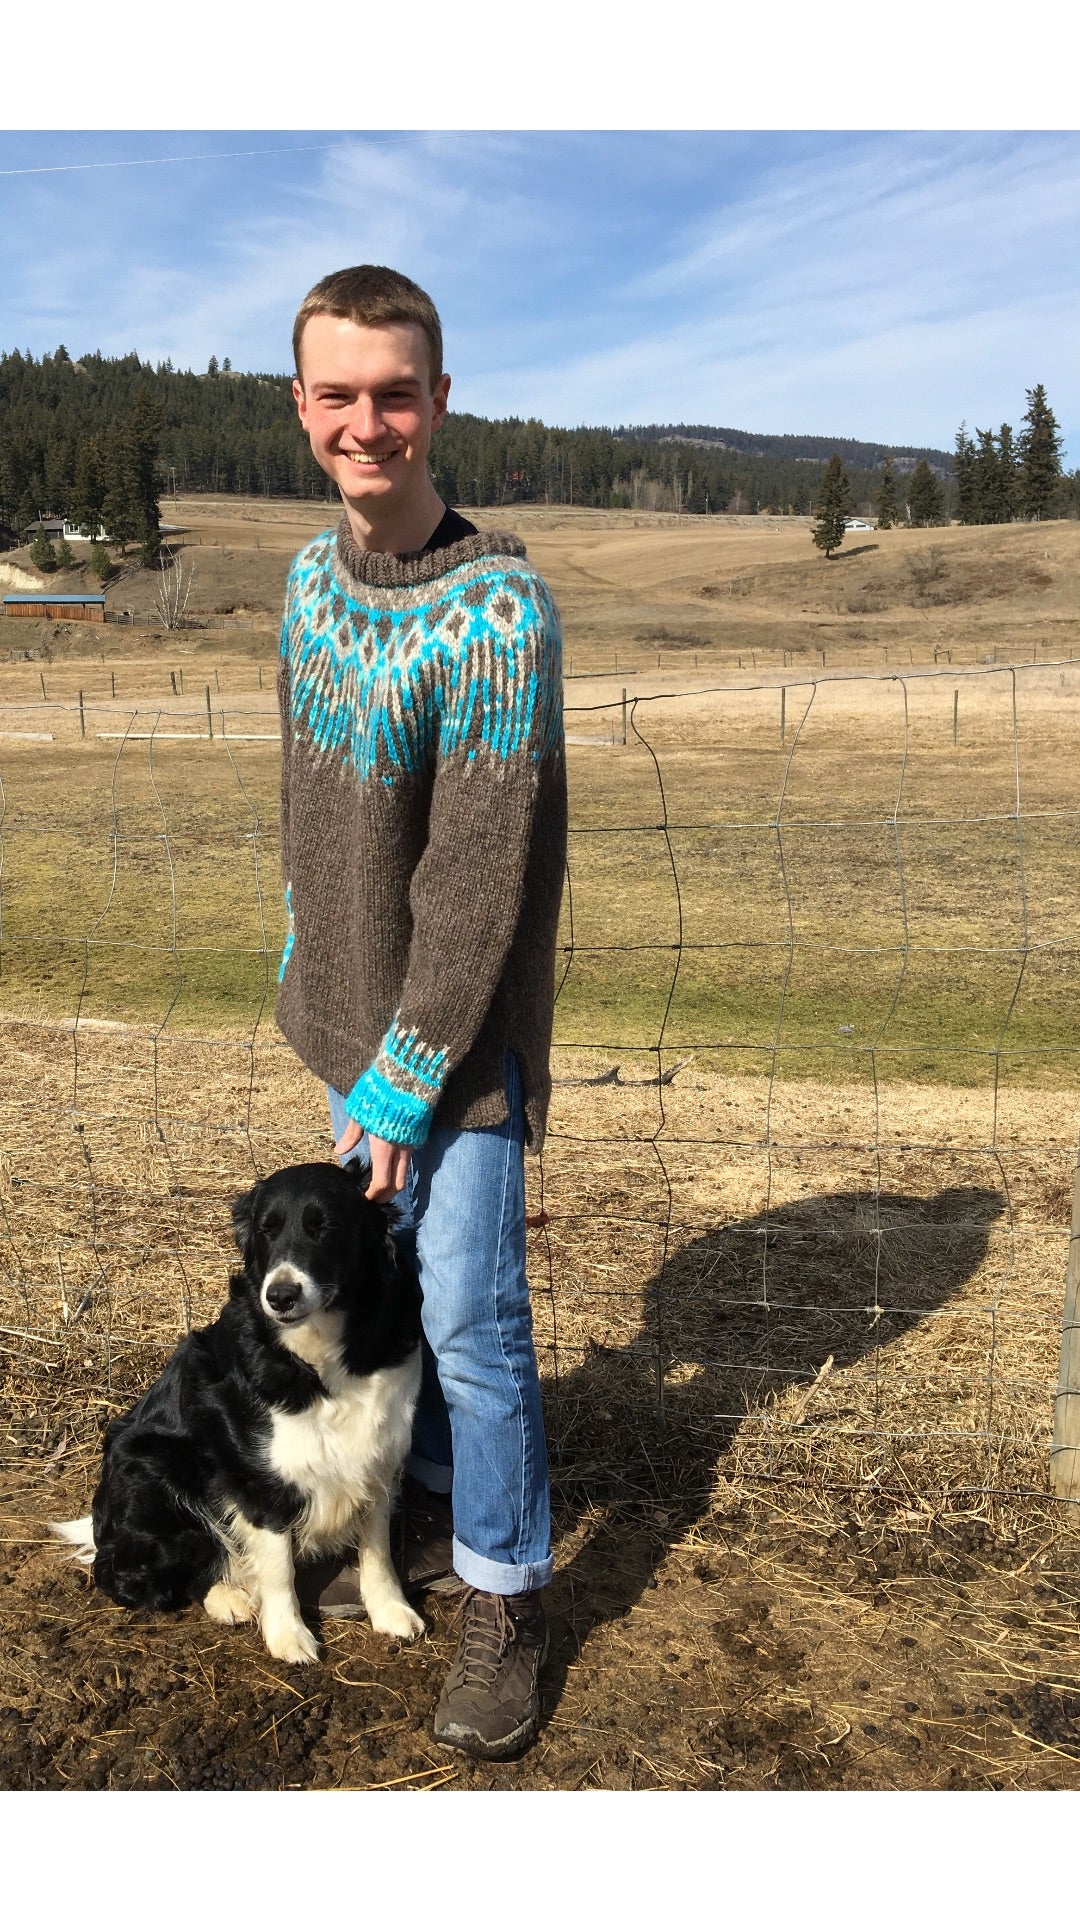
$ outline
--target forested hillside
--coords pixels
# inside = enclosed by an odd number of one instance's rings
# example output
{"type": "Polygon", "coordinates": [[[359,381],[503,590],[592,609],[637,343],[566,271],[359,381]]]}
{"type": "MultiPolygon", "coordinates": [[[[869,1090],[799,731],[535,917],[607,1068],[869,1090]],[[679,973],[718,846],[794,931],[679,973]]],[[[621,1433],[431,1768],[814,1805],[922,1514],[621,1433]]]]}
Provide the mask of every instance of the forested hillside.
{"type": "MultiPolygon", "coordinates": [[[[162,495],[203,491],[322,497],[329,489],[297,426],[288,375],[235,374],[226,362],[201,374],[141,362],[136,354],[113,359],[90,353],[75,362],[62,347],[39,360],[17,351],[0,355],[0,517],[11,529],[23,528],[41,512],[84,518],[102,500],[119,500],[133,430],[145,448],[148,431],[157,430],[157,469],[162,495]]],[[[852,471],[856,506],[869,504],[872,472],[887,449],[855,442],[758,435],[720,428],[674,426],[639,429],[549,428],[538,420],[490,420],[453,412],[434,442],[432,462],[436,485],[448,502],[484,506],[521,502],[670,509],[695,513],[765,509],[810,512],[824,461],[839,450],[852,471]]],[[[891,449],[899,472],[923,452],[947,475],[950,457],[927,449],[891,449]]]]}

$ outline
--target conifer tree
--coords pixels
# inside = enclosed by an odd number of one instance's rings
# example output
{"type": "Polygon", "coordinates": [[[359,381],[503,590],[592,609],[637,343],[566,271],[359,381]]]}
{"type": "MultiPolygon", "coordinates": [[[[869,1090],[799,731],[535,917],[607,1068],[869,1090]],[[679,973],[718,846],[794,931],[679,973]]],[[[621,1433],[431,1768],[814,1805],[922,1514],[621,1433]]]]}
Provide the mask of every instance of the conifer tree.
{"type": "Polygon", "coordinates": [[[991,524],[996,520],[999,488],[998,463],[998,451],[992,429],[976,429],[977,444],[972,466],[975,512],[975,524],[991,524]]]}
{"type": "Polygon", "coordinates": [[[812,529],[812,537],[815,544],[829,559],[842,542],[845,530],[845,520],[850,511],[851,495],[850,481],[841,457],[835,453],[830,459],[823,474],[815,512],[816,523],[812,529]]]}
{"type": "Polygon", "coordinates": [[[975,466],[975,445],[966,432],[966,422],[962,422],[956,436],[953,460],[956,517],[963,526],[977,524],[979,518],[975,466]]]}
{"type": "Polygon", "coordinates": [[[58,567],[64,571],[70,571],[75,565],[75,555],[66,538],[62,536],[55,545],[55,556],[58,567]]]}
{"type": "Polygon", "coordinates": [[[1017,517],[1018,503],[1018,463],[1012,428],[1009,423],[1003,422],[999,430],[996,483],[996,516],[999,523],[1009,524],[1017,517]]]}
{"type": "Polygon", "coordinates": [[[941,481],[924,459],[917,464],[909,482],[907,504],[911,525],[919,527],[941,524],[945,516],[945,491],[941,481]]]}
{"type": "Polygon", "coordinates": [[[88,435],[80,441],[76,458],[70,517],[93,541],[97,538],[102,522],[104,493],[102,473],[101,444],[98,436],[88,435]]]}
{"type": "Polygon", "coordinates": [[[896,525],[898,515],[895,474],[892,456],[886,456],[883,463],[880,483],[875,500],[876,518],[878,530],[888,530],[896,525]]]}
{"type": "Polygon", "coordinates": [[[30,545],[29,552],[31,561],[41,572],[52,572],[56,570],[57,560],[53,546],[43,526],[38,525],[30,545]]]}
{"type": "Polygon", "coordinates": [[[132,470],[132,490],[137,512],[141,562],[145,566],[156,566],[160,549],[157,467],[162,428],[162,408],[148,387],[143,387],[136,393],[128,425],[127,438],[132,470]]]}
{"type": "Polygon", "coordinates": [[[1019,441],[1020,467],[1020,502],[1022,512],[1031,518],[1040,519],[1049,516],[1062,473],[1061,458],[1062,438],[1054,415],[1048,404],[1044,387],[1040,384],[1026,392],[1028,404],[1019,441]]]}

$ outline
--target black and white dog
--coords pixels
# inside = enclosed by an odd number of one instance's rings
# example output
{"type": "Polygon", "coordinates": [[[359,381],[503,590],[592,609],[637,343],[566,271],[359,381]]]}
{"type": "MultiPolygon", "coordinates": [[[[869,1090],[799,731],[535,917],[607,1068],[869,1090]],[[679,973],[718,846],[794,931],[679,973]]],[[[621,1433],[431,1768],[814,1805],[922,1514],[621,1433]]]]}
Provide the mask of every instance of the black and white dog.
{"type": "Polygon", "coordinates": [[[389,1504],[408,1445],[420,1374],[418,1285],[398,1263],[384,1210],[365,1198],[359,1174],[327,1163],[287,1168],[265,1179],[233,1204],[232,1217],[244,1268],[230,1279],[230,1298],[216,1322],[184,1338],[154,1385],[106,1433],[101,1477],[89,1516],[54,1526],[103,1591],[126,1607],[171,1611],[198,1599],[214,1620],[234,1625],[257,1617],[270,1655],[291,1663],[317,1660],[317,1642],[301,1618],[294,1585],[294,1560],[354,1546],[358,1549],[361,1598],[374,1629],[408,1640],[424,1632],[424,1623],[407,1603],[389,1555],[389,1504]]]}

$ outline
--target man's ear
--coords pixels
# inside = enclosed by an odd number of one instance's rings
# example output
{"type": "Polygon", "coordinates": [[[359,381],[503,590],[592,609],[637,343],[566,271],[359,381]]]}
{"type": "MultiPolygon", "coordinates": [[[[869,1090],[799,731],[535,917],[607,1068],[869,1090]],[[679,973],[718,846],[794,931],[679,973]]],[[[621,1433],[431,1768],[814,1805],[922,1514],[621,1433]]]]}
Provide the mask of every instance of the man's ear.
{"type": "Polygon", "coordinates": [[[258,1183],[250,1191],[236,1198],[232,1203],[231,1214],[235,1237],[239,1252],[246,1263],[251,1253],[253,1242],[254,1218],[255,1203],[262,1183],[258,1183]]]}
{"type": "Polygon", "coordinates": [[[307,407],[306,396],[300,378],[294,378],[292,385],[292,392],[296,405],[301,426],[305,432],[309,431],[307,416],[307,407]]]}
{"type": "Polygon", "coordinates": [[[448,398],[451,382],[449,375],[443,374],[433,390],[433,404],[432,427],[433,432],[438,429],[446,415],[448,403],[448,398]]]}

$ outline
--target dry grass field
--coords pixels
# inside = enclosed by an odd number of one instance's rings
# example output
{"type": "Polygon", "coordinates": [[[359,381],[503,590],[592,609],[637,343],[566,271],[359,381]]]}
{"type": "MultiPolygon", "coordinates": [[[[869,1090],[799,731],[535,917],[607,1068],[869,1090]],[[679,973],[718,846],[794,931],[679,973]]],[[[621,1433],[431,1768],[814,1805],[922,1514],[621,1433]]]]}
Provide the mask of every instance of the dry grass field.
{"type": "MultiPolygon", "coordinates": [[[[1080,1541],[1045,1494],[1078,1114],[1078,809],[1080,524],[869,535],[826,564],[800,522],[526,510],[478,516],[519,527],[564,610],[572,819],[549,1144],[530,1166],[534,1308],[552,1444],[556,1506],[555,1648],[538,1748],[508,1770],[447,1759],[427,1731],[454,1620],[432,1601],[429,1639],[407,1650],[375,1644],[363,1624],[332,1623],[318,1672],[274,1669],[255,1638],[194,1616],[146,1620],[109,1606],[43,1542],[43,1519],[85,1510],[106,1420],[131,1401],[179,1334],[217,1310],[229,1265],[228,1198],[263,1171],[331,1151],[319,1090],[275,1035],[271,1011],[283,928],[277,859],[274,673],[279,595],[290,555],[327,515],[283,502],[169,501],[196,576],[189,611],[208,624],[179,633],[6,620],[0,630],[0,1304],[4,1421],[0,1784],[10,1787],[678,1788],[1069,1787],[1080,1759],[1080,1541]]],[[[110,590],[110,604],[146,611],[154,582],[131,573],[110,590]]]]}

